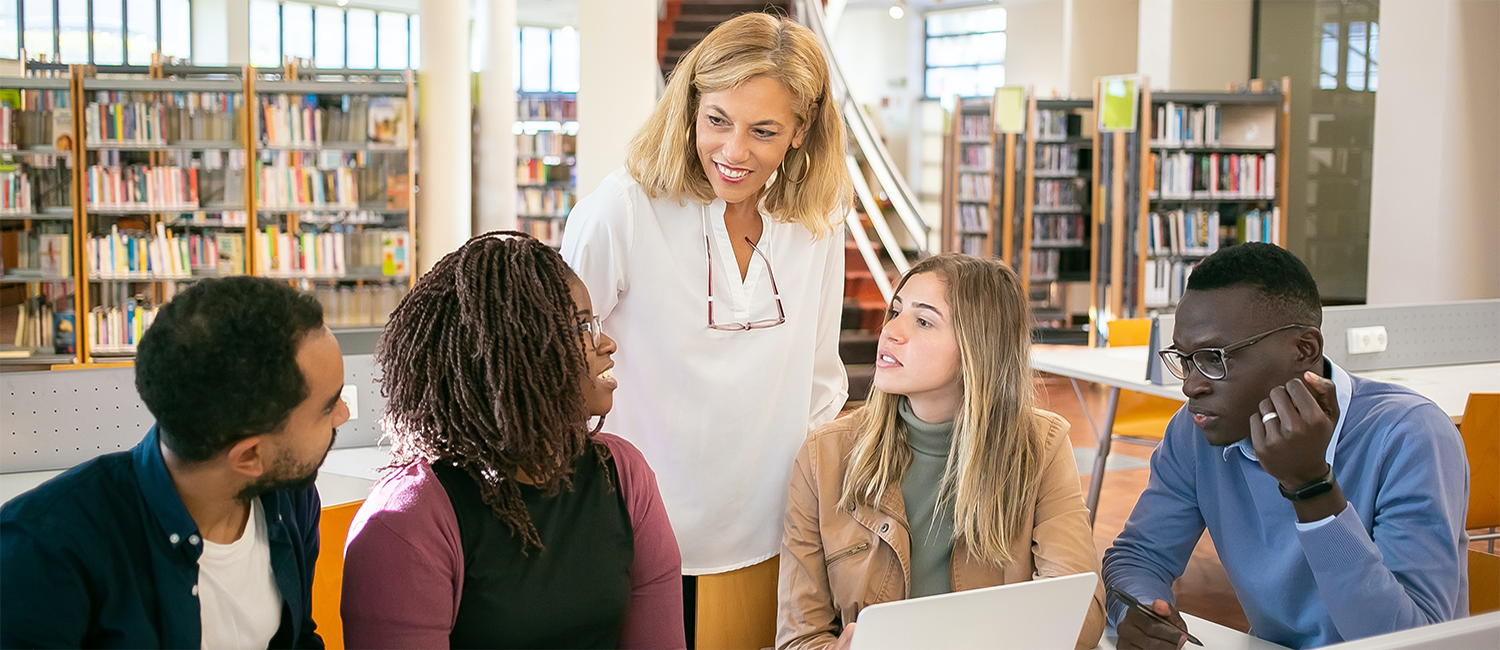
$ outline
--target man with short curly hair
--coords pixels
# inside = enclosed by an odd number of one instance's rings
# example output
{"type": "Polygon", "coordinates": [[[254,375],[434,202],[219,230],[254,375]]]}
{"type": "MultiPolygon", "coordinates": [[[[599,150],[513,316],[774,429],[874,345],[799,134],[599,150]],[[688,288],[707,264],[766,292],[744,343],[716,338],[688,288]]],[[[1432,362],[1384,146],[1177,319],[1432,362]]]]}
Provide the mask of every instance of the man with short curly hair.
{"type": "Polygon", "coordinates": [[[320,502],[313,481],[349,411],[342,401],[343,355],[314,298],[270,279],[238,277],[200,281],[163,306],[140,344],[135,366],[137,391],[157,421],[136,448],[90,460],[7,503],[0,512],[0,647],[323,647],[311,617],[311,584],[319,547],[320,502]]]}

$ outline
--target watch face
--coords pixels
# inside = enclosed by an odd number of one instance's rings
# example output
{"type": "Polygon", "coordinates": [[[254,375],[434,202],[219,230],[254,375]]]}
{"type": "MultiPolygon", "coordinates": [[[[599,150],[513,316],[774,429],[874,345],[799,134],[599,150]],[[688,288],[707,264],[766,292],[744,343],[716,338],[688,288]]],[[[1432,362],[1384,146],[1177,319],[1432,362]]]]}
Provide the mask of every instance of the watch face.
{"type": "Polygon", "coordinates": [[[1321,478],[1294,491],[1289,491],[1278,483],[1278,489],[1284,498],[1295,502],[1304,501],[1319,496],[1332,490],[1334,486],[1335,475],[1331,465],[1326,474],[1321,478]]]}
{"type": "Polygon", "coordinates": [[[1325,479],[1315,484],[1298,490],[1291,498],[1295,501],[1304,501],[1324,494],[1332,490],[1333,485],[1331,481],[1325,479]]]}

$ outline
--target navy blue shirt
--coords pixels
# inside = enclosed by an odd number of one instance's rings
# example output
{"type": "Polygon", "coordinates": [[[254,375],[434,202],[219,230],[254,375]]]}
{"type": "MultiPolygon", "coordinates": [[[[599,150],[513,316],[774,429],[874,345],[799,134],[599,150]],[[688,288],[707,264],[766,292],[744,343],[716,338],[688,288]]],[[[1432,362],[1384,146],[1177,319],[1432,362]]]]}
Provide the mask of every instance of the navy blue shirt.
{"type": "MultiPolygon", "coordinates": [[[[200,648],[202,639],[200,607],[197,592],[202,540],[165,467],[155,426],[133,450],[105,455],[81,464],[4,505],[0,515],[0,647],[63,647],[200,648]]],[[[268,492],[260,497],[267,524],[272,569],[282,600],[281,625],[269,647],[324,647],[311,618],[311,588],[319,545],[320,501],[315,487],[300,490],[268,492]]]]}

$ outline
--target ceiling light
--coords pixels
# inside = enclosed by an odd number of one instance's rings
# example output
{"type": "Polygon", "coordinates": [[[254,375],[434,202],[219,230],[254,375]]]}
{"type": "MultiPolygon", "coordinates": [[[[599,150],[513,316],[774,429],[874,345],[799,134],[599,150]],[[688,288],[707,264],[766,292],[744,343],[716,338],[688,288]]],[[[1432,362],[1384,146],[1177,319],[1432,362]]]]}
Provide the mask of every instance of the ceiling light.
{"type": "Polygon", "coordinates": [[[904,15],[904,10],[900,4],[893,4],[889,10],[889,14],[892,19],[900,20],[904,15]]]}

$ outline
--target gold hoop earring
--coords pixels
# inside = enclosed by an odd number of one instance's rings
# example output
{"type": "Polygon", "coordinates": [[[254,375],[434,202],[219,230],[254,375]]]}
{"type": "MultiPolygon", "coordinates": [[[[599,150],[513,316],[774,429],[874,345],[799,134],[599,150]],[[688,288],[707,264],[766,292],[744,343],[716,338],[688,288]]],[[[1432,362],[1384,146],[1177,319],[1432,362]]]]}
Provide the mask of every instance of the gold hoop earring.
{"type": "Polygon", "coordinates": [[[810,156],[807,152],[803,151],[804,157],[804,172],[800,178],[793,180],[785,169],[785,163],[786,159],[785,156],[779,166],[779,170],[787,182],[793,184],[800,184],[805,180],[810,172],[811,163],[810,156]]]}

